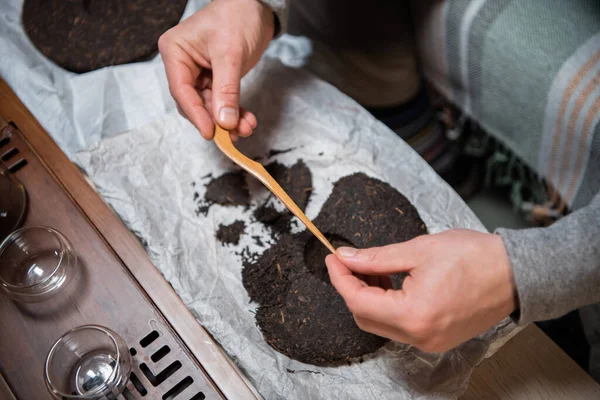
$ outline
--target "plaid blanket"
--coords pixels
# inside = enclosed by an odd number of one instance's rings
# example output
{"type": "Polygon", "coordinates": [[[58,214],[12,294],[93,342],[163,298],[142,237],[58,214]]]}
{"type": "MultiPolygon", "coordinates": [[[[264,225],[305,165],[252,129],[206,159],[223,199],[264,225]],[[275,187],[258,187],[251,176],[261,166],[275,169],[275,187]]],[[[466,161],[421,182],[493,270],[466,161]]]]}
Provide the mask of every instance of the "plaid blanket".
{"type": "Polygon", "coordinates": [[[506,148],[535,175],[550,190],[549,205],[560,211],[584,207],[600,189],[600,2],[596,0],[445,0],[420,0],[413,3],[417,43],[424,72],[428,80],[448,99],[506,148]]]}

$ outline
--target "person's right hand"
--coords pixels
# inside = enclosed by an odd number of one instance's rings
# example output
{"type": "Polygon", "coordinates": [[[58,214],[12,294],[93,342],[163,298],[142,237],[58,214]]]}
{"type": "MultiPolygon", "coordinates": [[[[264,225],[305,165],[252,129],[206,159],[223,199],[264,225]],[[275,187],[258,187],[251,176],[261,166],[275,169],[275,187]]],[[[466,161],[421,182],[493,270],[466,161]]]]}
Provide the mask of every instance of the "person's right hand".
{"type": "Polygon", "coordinates": [[[407,242],[365,249],[338,248],[335,255],[327,255],[326,262],[332,284],[344,299],[358,326],[362,330],[416,347],[426,352],[441,352],[446,351],[482,333],[518,309],[518,296],[511,263],[502,239],[499,235],[462,229],[455,229],[440,233],[420,236],[407,242]],[[392,289],[388,276],[400,272],[408,272],[400,290],[392,289]]]}
{"type": "Polygon", "coordinates": [[[214,132],[214,120],[223,128],[232,131],[232,138],[237,140],[237,134],[248,137],[256,127],[257,121],[253,114],[239,106],[240,80],[259,60],[274,34],[274,14],[270,9],[257,0],[214,0],[205,7],[166,32],[159,38],[158,45],[165,67],[170,91],[177,104],[179,112],[194,125],[205,139],[212,139],[214,132]]]}

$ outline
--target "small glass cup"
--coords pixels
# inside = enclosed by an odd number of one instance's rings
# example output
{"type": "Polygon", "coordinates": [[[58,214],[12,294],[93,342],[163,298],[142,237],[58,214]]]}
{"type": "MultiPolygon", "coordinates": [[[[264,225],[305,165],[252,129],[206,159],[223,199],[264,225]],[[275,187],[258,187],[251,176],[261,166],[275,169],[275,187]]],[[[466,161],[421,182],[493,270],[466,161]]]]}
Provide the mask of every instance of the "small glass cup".
{"type": "Polygon", "coordinates": [[[0,245],[0,285],[13,300],[28,303],[44,301],[52,297],[68,284],[75,272],[77,260],[67,239],[56,230],[46,227],[25,227],[12,232],[0,245]]]}
{"type": "Polygon", "coordinates": [[[96,325],[85,325],[72,329],[55,342],[47,357],[45,365],[45,381],[50,394],[57,399],[86,399],[90,400],[107,399],[115,399],[122,393],[128,382],[132,364],[127,345],[121,337],[108,328],[96,325]]]}

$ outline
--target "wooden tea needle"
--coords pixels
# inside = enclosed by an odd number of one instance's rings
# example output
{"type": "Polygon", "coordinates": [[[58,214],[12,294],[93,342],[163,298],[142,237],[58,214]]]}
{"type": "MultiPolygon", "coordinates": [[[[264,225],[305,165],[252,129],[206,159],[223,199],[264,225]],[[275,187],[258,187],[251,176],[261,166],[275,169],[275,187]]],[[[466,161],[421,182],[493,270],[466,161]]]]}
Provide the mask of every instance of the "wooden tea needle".
{"type": "Polygon", "coordinates": [[[267,171],[262,165],[243,155],[233,144],[228,131],[215,124],[215,131],[214,140],[218,148],[230,159],[265,185],[276,197],[280,199],[283,203],[333,254],[335,250],[331,244],[281,187],[267,171]]]}

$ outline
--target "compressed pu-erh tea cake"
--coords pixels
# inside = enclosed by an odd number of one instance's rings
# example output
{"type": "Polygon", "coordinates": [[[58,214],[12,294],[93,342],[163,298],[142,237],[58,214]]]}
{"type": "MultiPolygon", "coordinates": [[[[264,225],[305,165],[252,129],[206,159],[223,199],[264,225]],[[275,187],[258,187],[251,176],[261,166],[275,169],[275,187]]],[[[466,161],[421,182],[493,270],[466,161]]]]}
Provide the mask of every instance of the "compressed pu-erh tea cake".
{"type": "Polygon", "coordinates": [[[134,0],[25,0],[23,5],[22,22],[25,31],[32,42],[45,56],[58,65],[70,71],[82,73],[108,66],[147,60],[156,54],[158,50],[157,43],[160,35],[179,22],[188,0],[156,0],[152,1],[134,0]]]}
{"type": "MultiPolygon", "coordinates": [[[[359,329],[341,297],[330,283],[324,260],[328,251],[308,230],[296,234],[284,233],[278,241],[257,259],[245,263],[243,271],[243,283],[251,299],[259,304],[256,315],[256,320],[267,343],[280,352],[296,360],[315,365],[336,365],[374,352],[387,343],[387,339],[367,333],[359,329]]],[[[348,245],[360,248],[386,245],[409,240],[419,235],[426,234],[427,230],[417,211],[407,199],[390,185],[360,173],[341,178],[334,186],[332,193],[323,206],[314,223],[333,243],[334,247],[348,245]]]]}

